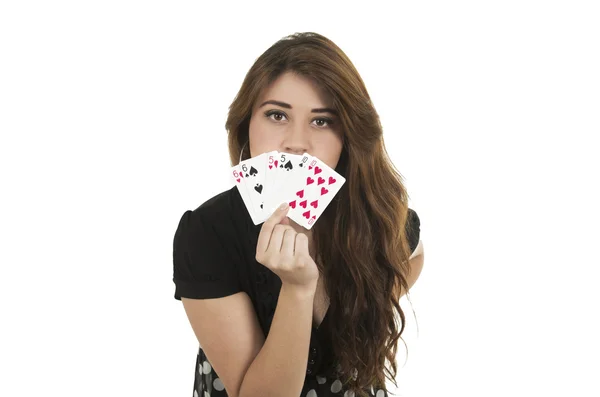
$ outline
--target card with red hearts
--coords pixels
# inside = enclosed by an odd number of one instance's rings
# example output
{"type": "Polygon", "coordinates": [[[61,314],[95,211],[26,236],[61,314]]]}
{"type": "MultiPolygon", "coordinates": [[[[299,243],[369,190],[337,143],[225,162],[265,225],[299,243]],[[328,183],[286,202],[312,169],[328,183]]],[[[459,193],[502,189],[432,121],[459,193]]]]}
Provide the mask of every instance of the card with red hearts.
{"type": "Polygon", "coordinates": [[[298,177],[294,182],[293,196],[290,194],[288,202],[291,208],[288,212],[288,217],[307,229],[311,229],[314,224],[319,218],[346,181],[344,177],[339,174],[318,158],[314,156],[310,158],[305,166],[305,170],[298,173],[298,177]]]}

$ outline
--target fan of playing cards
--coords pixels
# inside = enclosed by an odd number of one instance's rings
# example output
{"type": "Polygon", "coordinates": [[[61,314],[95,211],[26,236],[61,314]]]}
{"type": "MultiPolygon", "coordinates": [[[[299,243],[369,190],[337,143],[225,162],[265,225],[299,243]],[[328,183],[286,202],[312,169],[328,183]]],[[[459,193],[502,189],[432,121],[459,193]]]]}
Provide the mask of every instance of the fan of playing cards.
{"type": "Polygon", "coordinates": [[[271,151],[246,160],[232,168],[233,182],[236,186],[255,225],[264,222],[277,208],[281,204],[287,201],[290,206],[287,216],[306,229],[311,229],[345,182],[345,178],[336,172],[319,159],[306,153],[302,155],[297,155],[275,151],[271,151]]]}

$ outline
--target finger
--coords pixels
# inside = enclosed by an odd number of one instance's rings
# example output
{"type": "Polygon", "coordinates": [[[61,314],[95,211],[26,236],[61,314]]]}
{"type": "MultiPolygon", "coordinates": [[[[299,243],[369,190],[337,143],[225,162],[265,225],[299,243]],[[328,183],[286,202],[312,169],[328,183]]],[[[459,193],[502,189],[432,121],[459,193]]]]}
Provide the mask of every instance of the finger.
{"type": "Polygon", "coordinates": [[[289,207],[286,202],[286,208],[284,209],[279,208],[264,222],[259,235],[257,245],[257,252],[262,253],[266,252],[268,247],[272,232],[274,227],[278,224],[286,217],[289,207]]]}
{"type": "Polygon", "coordinates": [[[303,233],[299,233],[296,235],[295,242],[295,250],[294,255],[298,256],[302,255],[307,256],[309,256],[308,239],[308,237],[303,233]]]}
{"type": "Polygon", "coordinates": [[[266,252],[269,255],[275,254],[278,255],[280,254],[282,244],[285,233],[288,229],[291,229],[291,227],[278,224],[274,227],[266,252]]]}
{"type": "Polygon", "coordinates": [[[281,248],[281,254],[290,258],[294,257],[295,242],[296,238],[296,234],[297,234],[293,228],[289,227],[285,232],[282,243],[281,248]]]}

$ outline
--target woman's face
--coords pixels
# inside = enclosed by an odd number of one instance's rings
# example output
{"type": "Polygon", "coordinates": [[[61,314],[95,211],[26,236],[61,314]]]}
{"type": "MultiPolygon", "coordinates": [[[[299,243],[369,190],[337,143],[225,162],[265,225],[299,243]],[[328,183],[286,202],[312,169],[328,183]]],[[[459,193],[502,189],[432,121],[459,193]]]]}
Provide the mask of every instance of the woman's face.
{"type": "Polygon", "coordinates": [[[254,157],[264,153],[276,150],[282,152],[301,155],[306,152],[311,155],[315,156],[334,170],[339,160],[343,144],[340,122],[331,104],[331,98],[310,80],[292,73],[288,72],[283,74],[268,87],[264,91],[253,108],[249,126],[249,136],[250,156],[254,157]]]}

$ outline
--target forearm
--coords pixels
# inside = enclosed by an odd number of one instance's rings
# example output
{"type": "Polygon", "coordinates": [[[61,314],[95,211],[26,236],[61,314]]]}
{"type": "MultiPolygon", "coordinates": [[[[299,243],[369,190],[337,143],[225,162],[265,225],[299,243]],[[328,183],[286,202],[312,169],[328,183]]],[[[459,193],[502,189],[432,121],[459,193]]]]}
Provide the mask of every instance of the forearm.
{"type": "Polygon", "coordinates": [[[284,284],[281,288],[277,305],[269,333],[262,348],[248,369],[246,373],[240,389],[240,397],[298,397],[302,390],[305,378],[312,327],[312,316],[314,297],[314,291],[302,291],[289,287],[284,284]]]}

